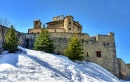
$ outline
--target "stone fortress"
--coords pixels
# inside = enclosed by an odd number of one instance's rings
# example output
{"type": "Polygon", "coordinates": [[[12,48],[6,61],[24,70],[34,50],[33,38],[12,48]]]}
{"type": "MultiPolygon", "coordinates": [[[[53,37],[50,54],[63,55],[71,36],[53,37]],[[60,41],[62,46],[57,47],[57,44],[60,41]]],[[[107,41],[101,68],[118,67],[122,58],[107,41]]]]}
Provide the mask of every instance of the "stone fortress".
{"type": "MultiPolygon", "coordinates": [[[[96,63],[100,65],[109,71],[116,76],[121,79],[128,80],[130,80],[130,70],[123,61],[122,59],[117,58],[116,53],[116,47],[115,43],[114,34],[115,33],[111,32],[106,35],[99,35],[99,34],[95,36],[90,36],[86,33],[82,33],[82,25],[77,21],[75,21],[73,17],[69,15],[69,16],[64,17],[62,14],[61,16],[53,17],[52,21],[47,23],[47,27],[46,27],[50,34],[51,39],[54,41],[55,50],[54,51],[55,54],[64,54],[64,49],[67,48],[68,41],[73,35],[73,33],[78,33],[77,35],[78,37],[81,41],[83,45],[84,52],[83,57],[84,55],[84,60],[87,61],[96,63]]],[[[36,20],[35,22],[34,20],[34,28],[28,30],[28,33],[20,33],[18,34],[19,40],[20,41],[19,45],[26,48],[33,49],[33,44],[36,37],[39,32],[40,34],[41,24],[40,20],[36,20]]]]}
{"type": "MultiPolygon", "coordinates": [[[[75,33],[73,32],[78,33],[82,33],[82,28],[81,23],[80,25],[78,21],[74,21],[73,19],[75,19],[71,16],[70,15],[65,17],[62,15],[61,16],[53,17],[53,21],[51,22],[45,23],[47,24],[47,28],[48,32],[54,32],[58,33],[56,32],[60,33],[58,32],[63,33],[75,33]]],[[[41,24],[43,23],[40,22],[40,18],[39,20],[34,21],[34,28],[32,29],[30,29],[29,28],[28,33],[39,33],[41,28],[41,24]]]]}

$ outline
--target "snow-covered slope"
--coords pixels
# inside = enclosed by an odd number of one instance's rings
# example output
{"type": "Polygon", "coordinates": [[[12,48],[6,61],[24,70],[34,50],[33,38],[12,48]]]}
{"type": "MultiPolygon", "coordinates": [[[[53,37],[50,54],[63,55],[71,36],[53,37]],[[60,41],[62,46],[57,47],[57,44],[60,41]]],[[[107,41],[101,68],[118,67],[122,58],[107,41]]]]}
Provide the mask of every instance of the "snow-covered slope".
{"type": "Polygon", "coordinates": [[[22,53],[12,54],[5,54],[0,56],[0,82],[120,82],[118,79],[109,72],[103,68],[98,65],[94,63],[88,62],[83,62],[75,63],[70,60],[66,57],[58,55],[55,55],[38,51],[30,50],[19,47],[21,49],[26,52],[22,53]]]}

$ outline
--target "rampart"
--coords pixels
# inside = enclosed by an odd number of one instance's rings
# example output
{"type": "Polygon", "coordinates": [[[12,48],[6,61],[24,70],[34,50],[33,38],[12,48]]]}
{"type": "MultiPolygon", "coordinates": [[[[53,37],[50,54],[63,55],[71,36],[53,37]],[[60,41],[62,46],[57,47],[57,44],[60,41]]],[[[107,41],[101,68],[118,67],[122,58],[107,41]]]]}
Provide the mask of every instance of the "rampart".
{"type": "MultiPolygon", "coordinates": [[[[114,37],[114,33],[109,33],[108,35],[104,35],[90,36],[87,34],[78,34],[77,36],[83,44],[84,54],[81,54],[84,56],[84,60],[87,61],[94,62],[100,65],[105,68],[116,76],[118,77],[119,75],[118,63],[117,62],[116,51],[114,37]],[[100,53],[97,53],[98,52],[100,53]]],[[[64,49],[68,48],[67,47],[68,42],[69,40],[73,35],[73,33],[50,33],[50,36],[51,38],[54,42],[55,49],[54,52],[56,54],[64,54],[64,49]]],[[[20,41],[21,46],[32,49],[33,47],[33,43],[37,35],[38,34],[21,34],[23,35],[19,35],[20,41]]]]}

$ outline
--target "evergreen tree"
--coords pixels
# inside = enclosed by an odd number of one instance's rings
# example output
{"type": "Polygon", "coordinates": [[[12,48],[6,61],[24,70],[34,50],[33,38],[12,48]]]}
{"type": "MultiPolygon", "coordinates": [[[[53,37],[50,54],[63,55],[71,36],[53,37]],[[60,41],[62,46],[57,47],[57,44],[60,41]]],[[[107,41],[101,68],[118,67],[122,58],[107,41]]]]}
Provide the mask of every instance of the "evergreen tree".
{"type": "Polygon", "coordinates": [[[77,37],[77,36],[76,32],[71,39],[70,39],[68,43],[68,47],[69,48],[65,49],[64,53],[65,51],[65,56],[66,56],[73,61],[78,60],[82,60],[83,58],[82,53],[83,55],[83,49],[81,47],[83,46],[80,41],[77,37]]]}
{"type": "Polygon", "coordinates": [[[43,51],[49,53],[53,53],[54,48],[53,41],[50,39],[49,34],[46,28],[44,26],[41,30],[40,35],[39,33],[36,39],[35,38],[34,47],[35,50],[43,51]]]}
{"type": "Polygon", "coordinates": [[[5,43],[4,41],[3,46],[4,50],[8,50],[10,53],[14,53],[17,49],[18,43],[18,37],[17,37],[15,28],[14,28],[12,24],[11,26],[8,30],[5,36],[5,43]]]}

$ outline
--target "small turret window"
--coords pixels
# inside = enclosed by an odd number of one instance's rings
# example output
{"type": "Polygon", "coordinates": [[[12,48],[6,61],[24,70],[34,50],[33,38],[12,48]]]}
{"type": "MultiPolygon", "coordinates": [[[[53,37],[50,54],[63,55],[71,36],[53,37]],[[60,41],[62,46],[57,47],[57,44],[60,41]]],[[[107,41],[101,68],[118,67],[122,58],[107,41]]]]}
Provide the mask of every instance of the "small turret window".
{"type": "Polygon", "coordinates": [[[78,32],[80,29],[81,28],[78,28],[78,32]]]}
{"type": "Polygon", "coordinates": [[[38,24],[38,22],[35,23],[38,24]]]}
{"type": "Polygon", "coordinates": [[[71,22],[68,23],[71,25],[71,22]]]}

